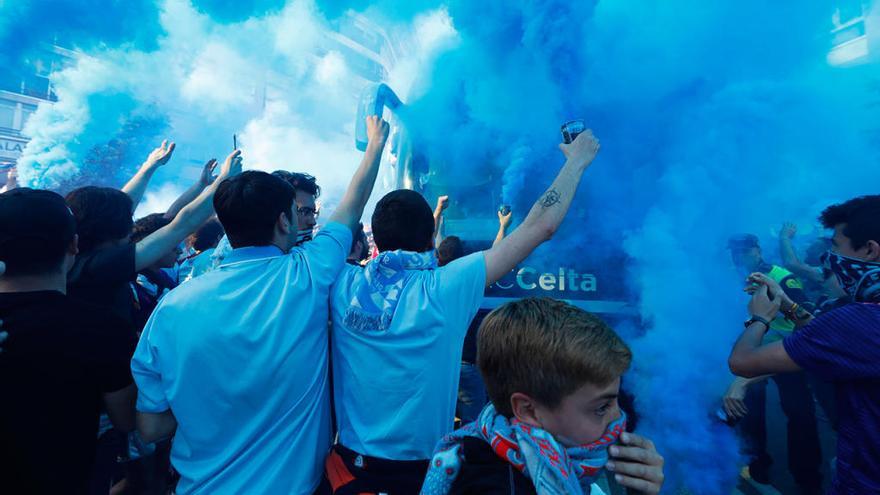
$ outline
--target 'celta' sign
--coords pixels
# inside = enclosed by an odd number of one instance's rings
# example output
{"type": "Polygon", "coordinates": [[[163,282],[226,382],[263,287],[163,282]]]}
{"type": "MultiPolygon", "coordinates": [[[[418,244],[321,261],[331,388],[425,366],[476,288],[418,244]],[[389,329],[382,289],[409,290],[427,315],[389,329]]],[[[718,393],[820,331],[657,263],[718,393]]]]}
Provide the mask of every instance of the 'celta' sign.
{"type": "Polygon", "coordinates": [[[596,276],[590,273],[582,273],[566,267],[559,267],[558,271],[548,272],[540,272],[534,268],[526,266],[518,269],[513,277],[507,275],[493,285],[502,291],[527,292],[532,294],[544,292],[561,292],[565,293],[578,292],[586,293],[598,291],[596,276]]]}

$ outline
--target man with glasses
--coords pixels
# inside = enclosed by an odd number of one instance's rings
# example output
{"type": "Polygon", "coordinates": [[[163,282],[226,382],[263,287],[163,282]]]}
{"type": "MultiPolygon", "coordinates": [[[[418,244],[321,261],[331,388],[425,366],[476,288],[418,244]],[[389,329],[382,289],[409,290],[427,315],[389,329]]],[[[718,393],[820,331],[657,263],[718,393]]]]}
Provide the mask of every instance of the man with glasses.
{"type": "MultiPolygon", "coordinates": [[[[305,243],[312,240],[319,213],[316,202],[321,193],[321,187],[317,185],[316,178],[306,173],[290,172],[283,170],[277,170],[270,174],[283,180],[292,186],[295,192],[295,211],[298,223],[296,246],[300,246],[305,243]]],[[[232,251],[228,238],[225,234],[211,255],[211,266],[201,273],[194,273],[193,278],[218,267],[232,251]]]]}
{"type": "Polygon", "coordinates": [[[308,174],[279,170],[272,173],[294,187],[295,193],[296,212],[299,225],[299,229],[297,237],[297,245],[312,240],[313,234],[319,215],[319,211],[317,207],[316,202],[321,192],[320,186],[317,185],[316,178],[308,174]]]}

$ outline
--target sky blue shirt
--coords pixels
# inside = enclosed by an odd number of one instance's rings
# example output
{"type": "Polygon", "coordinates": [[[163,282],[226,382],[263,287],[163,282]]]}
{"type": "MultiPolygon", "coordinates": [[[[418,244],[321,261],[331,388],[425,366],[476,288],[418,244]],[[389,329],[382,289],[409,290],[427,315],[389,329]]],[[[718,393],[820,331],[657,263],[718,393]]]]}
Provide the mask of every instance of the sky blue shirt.
{"type": "Polygon", "coordinates": [[[139,390],[137,410],[154,414],[171,409],[179,423],[171,454],[172,463],[182,476],[176,493],[238,494],[243,493],[312,494],[320,481],[324,459],[331,443],[328,368],[328,300],[330,286],[339,274],[353,239],[346,226],[330,223],[313,240],[285,255],[275,246],[236,248],[218,269],[190,281],[170,292],[159,304],[145,328],[132,361],[132,371],[139,390]]]}
{"type": "Polygon", "coordinates": [[[344,268],[331,292],[334,391],[340,444],[364,455],[396,460],[430,459],[437,442],[453,428],[463,341],[469,325],[483,298],[486,280],[485,254],[479,252],[457,260],[443,267],[429,270],[409,270],[389,327],[386,331],[365,331],[348,329],[343,323],[344,314],[353,299],[353,280],[363,276],[363,268],[351,266],[344,268]]]}

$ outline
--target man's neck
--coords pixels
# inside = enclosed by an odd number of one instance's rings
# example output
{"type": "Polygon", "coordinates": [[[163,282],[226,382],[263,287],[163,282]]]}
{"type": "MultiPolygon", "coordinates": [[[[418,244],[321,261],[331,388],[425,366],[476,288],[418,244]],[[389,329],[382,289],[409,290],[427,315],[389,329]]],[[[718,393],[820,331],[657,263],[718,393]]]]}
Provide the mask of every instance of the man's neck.
{"type": "Polygon", "coordinates": [[[66,295],[66,274],[60,272],[55,274],[51,274],[34,276],[13,276],[5,275],[0,278],[0,293],[32,292],[37,291],[56,291],[66,295]]]}

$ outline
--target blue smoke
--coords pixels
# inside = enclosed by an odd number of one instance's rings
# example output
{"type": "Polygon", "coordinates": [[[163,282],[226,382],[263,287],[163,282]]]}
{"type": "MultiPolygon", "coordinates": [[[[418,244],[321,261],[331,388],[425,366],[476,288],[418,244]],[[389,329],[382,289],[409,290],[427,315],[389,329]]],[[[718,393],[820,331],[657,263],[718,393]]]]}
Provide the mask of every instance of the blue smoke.
{"type": "Polygon", "coordinates": [[[775,249],[771,229],[789,219],[811,224],[824,205],[877,190],[877,121],[872,115],[878,99],[877,64],[843,70],[827,64],[832,11],[823,3],[776,2],[701,3],[664,0],[636,4],[621,2],[508,2],[497,8],[477,2],[451,2],[449,11],[463,40],[457,49],[442,57],[424,83],[431,87],[412,106],[415,121],[434,156],[455,169],[483,162],[504,169],[504,197],[524,212],[557,169],[555,128],[567,118],[584,117],[602,141],[602,152],[586,178],[579,203],[587,212],[580,222],[576,211],[556,238],[533,255],[533,259],[574,260],[623,248],[631,258],[630,270],[603,272],[599,279],[627,278],[646,328],[631,340],[635,353],[633,380],[638,408],[644,413],[641,431],[653,439],[667,459],[667,492],[729,493],[737,479],[739,456],[734,432],[709,419],[730,379],[725,360],[744,320],[746,302],[724,246],[729,234],[749,230],[761,236],[768,254],[775,249]]]}
{"type": "MultiPolygon", "coordinates": [[[[642,416],[640,431],[652,438],[667,459],[667,493],[728,494],[738,478],[738,442],[731,431],[709,419],[730,379],[725,359],[745,317],[745,299],[724,247],[730,233],[751,231],[760,236],[769,258],[776,242],[775,229],[787,219],[809,227],[824,206],[860,194],[875,193],[879,177],[876,107],[880,100],[880,74],[876,61],[851,68],[828,65],[832,11],[825,2],[691,2],[682,0],[473,2],[469,0],[393,2],[292,2],[255,0],[248,2],[196,1],[192,5],[203,17],[198,22],[244,30],[297,4],[315,12],[314,29],[329,29],[352,9],[387,27],[395,39],[428,12],[445,8],[458,36],[423,67],[403,98],[408,105],[403,120],[434,170],[432,192],[449,193],[462,208],[481,206],[472,184],[501,191],[497,201],[514,205],[514,212],[525,213],[560,167],[559,124],[583,117],[602,142],[602,153],[587,173],[570,217],[555,238],[533,255],[533,261],[550,260],[574,267],[586,258],[597,267],[599,279],[627,285],[643,325],[623,328],[635,352],[634,370],[626,382],[634,389],[642,416]],[[624,255],[628,266],[609,262],[624,255]]],[[[100,175],[100,156],[119,157],[165,134],[180,135],[199,151],[215,148],[231,134],[265,118],[265,108],[213,113],[198,100],[182,100],[156,93],[188,110],[152,106],[155,94],[122,86],[96,89],[85,105],[93,115],[88,126],[71,134],[69,164],[86,177],[100,175]],[[121,152],[122,141],[134,143],[121,152]]],[[[278,125],[319,129],[328,146],[308,154],[273,155],[274,160],[318,163],[319,180],[341,167],[316,153],[352,142],[351,124],[358,87],[308,82],[311,73],[283,54],[283,47],[251,30],[234,41],[246,48],[235,53],[242,61],[291,75],[293,82],[277,114],[301,116],[278,125]],[[331,98],[321,96],[328,86],[343,88],[331,98]]],[[[16,26],[47,26],[22,36],[0,23],[0,40],[18,39],[16,54],[58,30],[89,53],[105,58],[138,52],[138,58],[170,43],[166,24],[152,24],[169,2],[106,3],[111,15],[88,15],[68,27],[72,12],[15,7],[16,26]],[[135,42],[124,37],[122,27],[140,16],[145,22],[132,28],[135,42]]],[[[36,173],[52,170],[60,161],[53,157],[32,164],[36,173]]],[[[238,82],[249,89],[250,78],[238,82]]]]}
{"type": "Polygon", "coordinates": [[[86,2],[78,0],[5,0],[0,3],[0,46],[7,63],[6,69],[14,68],[20,64],[26,64],[26,60],[40,45],[57,41],[59,45],[72,49],[90,50],[100,45],[111,46],[123,44],[142,49],[152,49],[156,47],[157,37],[160,31],[158,20],[159,13],[154,2],[150,0],[90,0],[86,2]]]}
{"type": "Polygon", "coordinates": [[[262,16],[280,11],[287,4],[286,0],[196,0],[192,3],[198,10],[206,14],[216,21],[227,23],[232,22],[241,22],[255,16],[262,16]]]}

